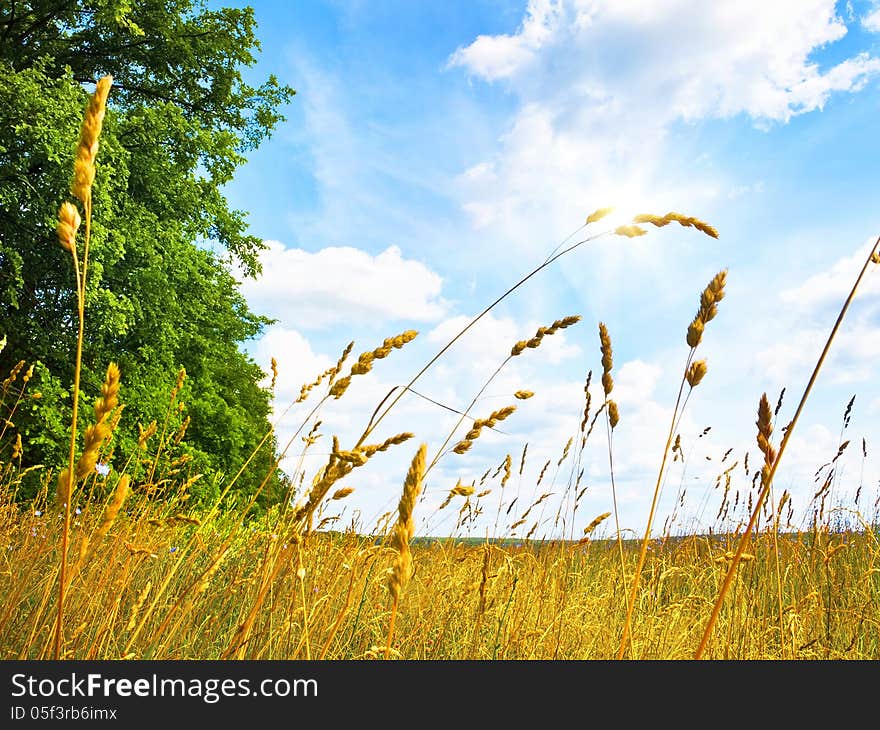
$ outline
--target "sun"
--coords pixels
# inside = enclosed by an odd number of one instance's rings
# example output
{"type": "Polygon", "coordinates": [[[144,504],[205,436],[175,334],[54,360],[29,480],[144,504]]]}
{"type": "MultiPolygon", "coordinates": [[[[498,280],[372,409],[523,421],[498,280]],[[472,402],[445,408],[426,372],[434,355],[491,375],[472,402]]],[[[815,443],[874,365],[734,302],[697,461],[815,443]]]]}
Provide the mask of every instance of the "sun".
{"type": "Polygon", "coordinates": [[[634,189],[620,190],[617,195],[611,196],[608,206],[613,207],[613,211],[601,220],[604,228],[614,228],[632,223],[635,216],[640,214],[651,213],[662,215],[664,211],[660,210],[656,196],[652,196],[640,190],[634,189]]]}

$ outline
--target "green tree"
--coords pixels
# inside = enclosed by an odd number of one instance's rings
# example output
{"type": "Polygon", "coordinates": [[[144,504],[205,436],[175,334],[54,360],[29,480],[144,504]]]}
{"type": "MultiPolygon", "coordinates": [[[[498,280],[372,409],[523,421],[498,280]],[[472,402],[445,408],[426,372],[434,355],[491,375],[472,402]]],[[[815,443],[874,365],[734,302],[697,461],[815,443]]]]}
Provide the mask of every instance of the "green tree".
{"type": "MultiPolygon", "coordinates": [[[[189,418],[183,449],[192,471],[204,473],[203,484],[216,483],[234,474],[269,430],[270,394],[260,383],[266,375],[240,348],[270,321],[250,311],[231,272],[234,265],[248,276],[258,276],[261,239],[248,233],[244,212],[231,209],[221,190],[252,151],[284,120],[280,110],[295,92],[271,76],[258,88],[245,83],[240,70],[255,64],[259,43],[252,9],[210,8],[195,0],[4,0],[0,7],[0,337],[7,335],[7,345],[0,354],[0,374],[22,359],[38,364],[29,389],[44,396],[25,400],[13,419],[25,445],[23,463],[60,467],[64,462],[76,329],[74,273],[70,258],[58,245],[54,227],[59,206],[69,195],[72,165],[83,110],[94,81],[108,73],[114,78],[97,161],[84,345],[81,413],[87,414],[110,360],[121,366],[124,411],[114,441],[117,459],[124,459],[137,446],[138,424],[166,423],[169,397],[182,367],[188,375],[167,421],[170,434],[189,418]]],[[[271,471],[276,443],[271,437],[237,484],[250,494],[271,471]]],[[[283,477],[276,469],[267,490],[267,498],[277,498],[283,477]]]]}

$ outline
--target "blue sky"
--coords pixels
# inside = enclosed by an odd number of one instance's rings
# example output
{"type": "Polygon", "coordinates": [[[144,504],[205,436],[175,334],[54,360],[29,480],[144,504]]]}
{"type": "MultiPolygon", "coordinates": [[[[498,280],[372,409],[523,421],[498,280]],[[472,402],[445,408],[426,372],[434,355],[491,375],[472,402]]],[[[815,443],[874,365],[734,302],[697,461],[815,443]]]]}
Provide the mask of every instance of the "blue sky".
{"type": "MultiPolygon", "coordinates": [[[[458,480],[468,485],[529,445],[525,469],[503,488],[489,477],[470,534],[505,529],[540,493],[553,492],[515,533],[549,536],[562,528],[554,518],[570,477],[575,450],[557,467],[565,444],[581,424],[585,373],[593,370],[593,407],[601,402],[598,322],[607,324],[614,346],[615,397],[622,415],[612,443],[621,528],[642,533],[688,348],[684,337],[704,286],[721,268],[728,271],[727,293],[696,354],[708,361],[709,373],[692,394],[679,429],[687,461],[668,465],[658,529],[684,491],[675,529],[703,529],[712,524],[722,497],[714,480],[737,459],[730,492],[741,491],[738,521],[752,481],[742,465],[746,451],[758,463],[754,424],[758,400],[765,390],[772,402],[787,388],[776,432],[790,419],[841,304],[880,229],[876,175],[880,158],[880,4],[810,0],[768,2],[477,1],[464,2],[253,2],[263,49],[258,64],[246,73],[255,82],[272,73],[297,90],[284,123],[239,172],[226,191],[232,206],[248,211],[252,233],[269,241],[261,279],[242,283],[253,309],[278,319],[248,350],[266,370],[272,356],[279,365],[276,406],[282,443],[303,423],[312,401],[285,410],[305,383],[334,362],[349,340],[358,354],[407,329],[419,330],[417,339],[354,380],[348,394],[320,409],[322,438],[300,462],[301,440],[292,441],[285,468],[305,471],[305,486],[325,458],[332,434],[350,448],[387,390],[408,380],[483,307],[536,266],[597,207],[616,206],[615,223],[634,213],[678,211],[708,221],[721,233],[717,240],[678,226],[654,229],[641,238],[604,237],[566,255],[521,287],[464,337],[413,387],[450,408],[465,409],[516,342],[564,315],[579,314],[583,320],[506,365],[470,411],[475,418],[512,403],[518,411],[464,455],[444,454],[429,474],[417,521],[420,533],[453,530],[461,497],[439,514],[435,509],[458,480]],[[512,398],[520,387],[536,393],[527,401],[512,398]],[[538,473],[549,459],[551,466],[538,487],[538,473]]],[[[852,443],[837,463],[833,502],[851,507],[855,489],[863,483],[860,507],[869,517],[878,494],[877,427],[880,404],[875,364],[880,353],[880,282],[872,270],[849,313],[778,471],[775,498],[790,490],[797,524],[809,512],[816,470],[834,457],[842,440],[852,443]],[[841,433],[843,410],[856,394],[849,427],[841,433]]],[[[457,422],[451,413],[413,395],[402,398],[374,436],[379,440],[399,431],[414,431],[415,439],[371,460],[346,481],[356,492],[325,512],[365,526],[396,505],[408,462],[422,440],[432,458],[457,422]]],[[[584,495],[566,535],[612,507],[605,428],[595,428],[582,455],[584,495]]]]}

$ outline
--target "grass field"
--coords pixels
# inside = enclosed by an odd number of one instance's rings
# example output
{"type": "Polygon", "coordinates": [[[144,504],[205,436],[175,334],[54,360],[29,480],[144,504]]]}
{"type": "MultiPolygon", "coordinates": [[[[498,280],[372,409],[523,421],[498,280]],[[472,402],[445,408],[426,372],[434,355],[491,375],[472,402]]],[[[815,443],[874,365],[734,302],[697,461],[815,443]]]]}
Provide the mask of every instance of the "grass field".
{"type": "MultiPolygon", "coordinates": [[[[234,509],[196,524],[180,504],[154,502],[132,494],[128,512],[120,513],[92,559],[72,571],[66,601],[65,658],[164,658],[345,659],[384,658],[391,611],[386,575],[397,557],[397,550],[369,535],[318,532],[296,540],[284,518],[269,517],[257,525],[243,527],[234,509]]],[[[452,539],[413,541],[414,573],[401,596],[390,656],[411,659],[609,659],[617,655],[627,602],[616,541],[503,543],[452,539]]],[[[871,529],[832,534],[820,526],[816,531],[780,534],[763,530],[750,545],[718,621],[706,658],[745,659],[880,659],[878,543],[871,529]]],[[[691,659],[738,540],[732,535],[701,535],[651,541],[636,604],[629,657],[650,659],[691,659]]],[[[24,512],[8,500],[3,503],[0,631],[5,659],[51,657],[63,513],[42,501],[24,512]]],[[[98,529],[102,510],[95,504],[73,518],[71,542],[74,566],[83,540],[98,529]]],[[[639,555],[639,541],[624,540],[625,568],[631,576],[639,555]]]]}

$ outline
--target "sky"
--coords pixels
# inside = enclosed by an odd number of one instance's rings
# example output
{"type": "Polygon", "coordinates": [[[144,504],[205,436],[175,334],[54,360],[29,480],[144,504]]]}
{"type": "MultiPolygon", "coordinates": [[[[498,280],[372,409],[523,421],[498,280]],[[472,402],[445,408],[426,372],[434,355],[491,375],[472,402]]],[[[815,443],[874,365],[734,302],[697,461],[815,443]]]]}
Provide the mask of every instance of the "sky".
{"type": "MultiPolygon", "coordinates": [[[[274,412],[286,470],[307,490],[337,435],[341,449],[352,449],[388,391],[409,381],[486,307],[542,263],[564,242],[588,241],[558,258],[501,300],[424,372],[369,435],[371,444],[405,431],[414,437],[375,456],[337,485],[355,489],[349,497],[326,504],[327,525],[371,530],[383,514],[396,509],[406,471],[421,442],[427,444],[429,468],[415,515],[417,535],[579,537],[593,517],[615,509],[624,536],[644,535],[656,484],[662,485],[652,533],[718,530],[745,520],[756,466],[760,464],[755,422],[762,392],[776,408],[774,446],[792,418],[832,326],[880,230],[876,173],[880,159],[880,2],[698,0],[491,0],[303,2],[252,0],[263,50],[244,78],[256,84],[271,73],[297,90],[282,125],[243,165],[225,191],[232,207],[247,211],[251,234],[264,238],[263,275],[240,286],[252,309],[276,320],[245,348],[269,375],[271,357],[277,361],[274,412]],[[681,458],[662,460],[688,353],[686,334],[705,286],[721,270],[727,271],[725,294],[694,355],[707,361],[708,374],[690,394],[672,433],[680,436],[681,458]],[[358,355],[409,329],[419,336],[356,376],[342,399],[329,398],[312,414],[324,390],[296,404],[301,387],[336,362],[349,341],[355,344],[345,374],[358,355]],[[613,345],[612,393],[621,415],[610,442],[604,412],[581,450],[585,380],[591,371],[591,417],[604,400],[598,323],[605,323],[613,345]],[[632,239],[607,233],[636,213],[694,215],[718,229],[718,239],[674,224],[632,239]],[[517,409],[460,455],[450,450],[478,419],[511,404],[517,409]],[[582,319],[505,363],[513,344],[569,314],[582,319]],[[453,500],[437,510],[458,481],[487,495],[453,500]],[[727,518],[716,519],[722,500],[725,470],[731,477],[727,518]],[[615,213],[584,228],[587,215],[607,206],[615,213]],[[318,418],[320,438],[306,449],[302,439],[318,418]],[[510,453],[513,473],[502,489],[500,467],[510,453]],[[572,513],[572,488],[580,471],[579,502],[572,513]],[[535,392],[528,400],[515,399],[518,389],[535,392]]],[[[806,525],[833,459],[834,472],[826,509],[851,522],[877,513],[880,404],[876,364],[880,350],[880,279],[873,265],[858,290],[779,463],[773,497],[790,494],[792,528],[806,525]]],[[[612,534],[613,517],[594,534],[612,534]]]]}

